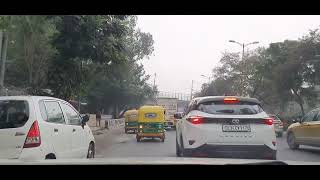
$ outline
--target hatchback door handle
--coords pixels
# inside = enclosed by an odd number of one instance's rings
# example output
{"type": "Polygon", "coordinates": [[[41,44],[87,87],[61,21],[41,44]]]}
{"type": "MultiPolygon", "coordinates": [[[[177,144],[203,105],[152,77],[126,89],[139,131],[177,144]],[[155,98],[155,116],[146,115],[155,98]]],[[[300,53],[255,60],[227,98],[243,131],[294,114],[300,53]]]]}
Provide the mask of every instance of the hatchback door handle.
{"type": "Polygon", "coordinates": [[[77,129],[73,129],[72,132],[75,132],[76,130],[77,129]]]}
{"type": "Polygon", "coordinates": [[[58,129],[54,128],[54,132],[58,132],[58,129]]]}

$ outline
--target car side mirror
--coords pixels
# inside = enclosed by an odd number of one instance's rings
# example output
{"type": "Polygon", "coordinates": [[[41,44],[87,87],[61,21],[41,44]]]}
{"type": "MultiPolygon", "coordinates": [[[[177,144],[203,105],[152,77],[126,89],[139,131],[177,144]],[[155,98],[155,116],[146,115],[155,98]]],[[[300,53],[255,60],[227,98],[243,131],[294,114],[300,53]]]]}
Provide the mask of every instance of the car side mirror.
{"type": "Polygon", "coordinates": [[[304,119],[302,117],[298,117],[298,118],[292,120],[293,123],[298,123],[296,122],[302,123],[302,119],[304,119]]]}
{"type": "Polygon", "coordinates": [[[83,127],[89,120],[89,115],[85,115],[82,117],[81,124],[83,127]]]}

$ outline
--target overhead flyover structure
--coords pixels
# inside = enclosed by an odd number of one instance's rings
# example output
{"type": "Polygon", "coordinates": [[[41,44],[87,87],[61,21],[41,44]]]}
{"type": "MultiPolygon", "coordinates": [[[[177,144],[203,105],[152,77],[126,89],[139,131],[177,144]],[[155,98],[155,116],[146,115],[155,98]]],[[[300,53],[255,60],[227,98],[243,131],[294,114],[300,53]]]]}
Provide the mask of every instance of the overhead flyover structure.
{"type": "Polygon", "coordinates": [[[171,92],[159,91],[156,97],[159,98],[176,98],[181,101],[190,101],[190,96],[191,98],[190,94],[182,93],[171,92]]]}
{"type": "Polygon", "coordinates": [[[190,101],[190,94],[182,93],[171,92],[159,91],[156,97],[154,98],[149,99],[144,103],[147,105],[157,105],[160,98],[161,99],[167,99],[165,98],[173,99],[177,99],[177,112],[183,112],[187,107],[190,101]]]}

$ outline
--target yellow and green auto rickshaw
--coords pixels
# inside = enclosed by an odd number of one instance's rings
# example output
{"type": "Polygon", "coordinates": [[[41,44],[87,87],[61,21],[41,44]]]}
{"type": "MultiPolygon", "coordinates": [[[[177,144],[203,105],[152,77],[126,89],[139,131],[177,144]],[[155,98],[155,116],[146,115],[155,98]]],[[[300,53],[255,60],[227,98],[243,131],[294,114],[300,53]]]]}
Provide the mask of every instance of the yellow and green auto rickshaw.
{"type": "Polygon", "coordinates": [[[163,143],[165,139],[165,132],[164,128],[165,118],[164,114],[165,110],[163,107],[159,106],[143,106],[139,108],[138,117],[138,130],[136,134],[137,143],[138,142],[140,142],[142,138],[160,138],[163,143]]]}
{"type": "Polygon", "coordinates": [[[135,134],[138,126],[138,110],[129,110],[127,111],[126,111],[124,115],[125,119],[125,132],[127,135],[128,131],[133,131],[135,134]]]}

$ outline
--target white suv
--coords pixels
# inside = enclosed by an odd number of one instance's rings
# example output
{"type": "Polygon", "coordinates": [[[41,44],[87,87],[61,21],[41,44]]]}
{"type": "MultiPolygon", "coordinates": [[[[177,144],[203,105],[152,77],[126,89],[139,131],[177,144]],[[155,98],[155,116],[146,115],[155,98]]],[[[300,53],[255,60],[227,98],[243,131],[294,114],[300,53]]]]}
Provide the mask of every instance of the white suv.
{"type": "Polygon", "coordinates": [[[176,139],[176,152],[177,156],[197,156],[222,157],[264,159],[276,159],[276,138],[272,119],[265,113],[260,105],[259,101],[253,98],[240,97],[212,96],[207,97],[194,98],[190,103],[184,117],[177,122],[176,139]]]}
{"type": "Polygon", "coordinates": [[[95,146],[94,138],[90,129],[85,123],[89,120],[88,116],[82,116],[76,111],[72,105],[65,101],[57,98],[36,96],[5,96],[0,98],[0,159],[22,159],[26,160],[41,159],[79,158],[94,158],[95,146]]]}

